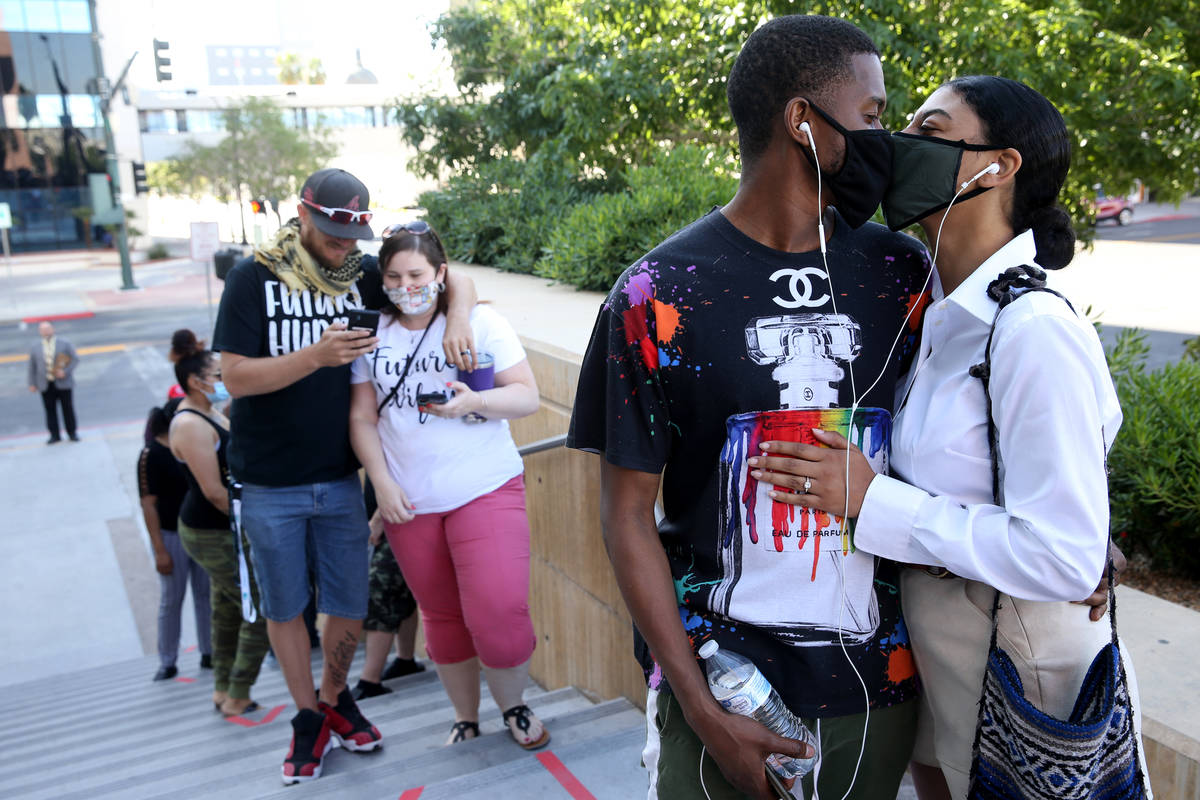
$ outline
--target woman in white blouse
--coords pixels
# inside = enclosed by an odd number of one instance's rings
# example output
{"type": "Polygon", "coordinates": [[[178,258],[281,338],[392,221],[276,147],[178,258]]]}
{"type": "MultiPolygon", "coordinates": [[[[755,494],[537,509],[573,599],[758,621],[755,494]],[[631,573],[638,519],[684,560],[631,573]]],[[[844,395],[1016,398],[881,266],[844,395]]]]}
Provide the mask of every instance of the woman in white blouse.
{"type": "Polygon", "coordinates": [[[1123,419],[1100,342],[1090,322],[1052,292],[1032,292],[1007,306],[999,317],[987,287],[1002,271],[1019,265],[1064,268],[1073,258],[1075,239],[1068,216],[1055,204],[1070,164],[1070,139],[1061,116],[1045,98],[1025,85],[998,77],[974,76],[951,81],[930,96],[896,140],[895,176],[883,209],[893,228],[918,222],[935,246],[936,266],[918,354],[898,389],[889,476],[874,474],[865,458],[836,434],[817,433],[827,449],[775,442],[754,467],[777,486],[805,494],[776,493],[779,500],[857,518],[854,547],[913,566],[902,577],[903,609],[925,693],[912,770],[921,799],[966,797],[995,589],[1014,598],[1003,603],[999,618],[999,644],[1015,659],[1029,701],[1059,719],[1068,716],[1091,661],[1110,636],[1110,626],[1073,603],[1092,595],[1107,561],[1109,515],[1105,455],[1123,419]],[[981,361],[994,318],[990,388],[999,446],[1002,506],[995,504],[983,383],[968,371],[981,361]]]}

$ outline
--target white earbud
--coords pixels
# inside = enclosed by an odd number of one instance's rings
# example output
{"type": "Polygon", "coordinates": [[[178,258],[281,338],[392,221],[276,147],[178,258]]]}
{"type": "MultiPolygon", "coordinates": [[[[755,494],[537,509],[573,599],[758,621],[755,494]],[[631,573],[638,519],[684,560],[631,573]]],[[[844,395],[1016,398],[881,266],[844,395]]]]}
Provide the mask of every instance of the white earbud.
{"type": "Polygon", "coordinates": [[[808,122],[802,122],[797,129],[798,132],[802,131],[806,134],[810,145],[810,149],[812,149],[815,155],[816,151],[815,142],[811,130],[811,128],[808,122]]]}
{"type": "MultiPolygon", "coordinates": [[[[823,260],[825,259],[827,245],[825,231],[823,223],[823,215],[824,207],[821,203],[821,175],[815,142],[809,122],[805,121],[796,127],[798,132],[802,131],[807,135],[808,141],[813,154],[813,160],[818,163],[816,167],[817,187],[817,198],[819,211],[818,218],[818,229],[820,248],[823,260]]],[[[828,268],[826,263],[826,274],[828,274],[828,268]]]]}
{"type": "Polygon", "coordinates": [[[997,162],[993,162],[986,167],[969,180],[963,183],[960,188],[964,190],[972,183],[973,183],[983,176],[989,174],[998,174],[1000,170],[1000,166],[997,162]]]}

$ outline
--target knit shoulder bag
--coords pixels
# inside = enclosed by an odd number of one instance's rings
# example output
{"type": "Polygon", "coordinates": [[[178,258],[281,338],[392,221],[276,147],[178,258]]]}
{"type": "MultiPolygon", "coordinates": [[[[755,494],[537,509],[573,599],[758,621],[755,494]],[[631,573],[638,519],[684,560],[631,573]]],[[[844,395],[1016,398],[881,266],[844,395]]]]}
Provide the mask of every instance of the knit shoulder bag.
{"type": "MultiPolygon", "coordinates": [[[[1111,641],[1102,647],[1091,664],[1069,717],[1061,720],[1043,712],[1027,700],[1015,663],[997,643],[997,620],[1001,593],[996,591],[991,612],[992,627],[973,752],[967,800],[1142,800],[1146,797],[1133,722],[1132,705],[1118,643],[1111,559],[1107,571],[1111,641]]],[[[990,390],[991,345],[1000,312],[1024,293],[1036,291],[1054,292],[1045,286],[1045,274],[1039,267],[1027,265],[1008,269],[987,287],[989,295],[999,303],[985,349],[984,362],[971,367],[970,374],[982,380],[986,401],[994,501],[1001,506],[998,434],[992,414],[990,390]]]]}

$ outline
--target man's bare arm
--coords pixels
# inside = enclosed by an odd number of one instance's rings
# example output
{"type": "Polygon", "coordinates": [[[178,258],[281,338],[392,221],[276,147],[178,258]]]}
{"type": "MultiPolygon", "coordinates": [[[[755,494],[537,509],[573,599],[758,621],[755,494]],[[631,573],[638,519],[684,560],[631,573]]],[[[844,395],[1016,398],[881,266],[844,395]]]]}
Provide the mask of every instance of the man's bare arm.
{"type": "Polygon", "coordinates": [[[794,740],[783,739],[753,720],[726,713],[712,697],[681,622],[670,567],[657,532],[653,510],[658,491],[659,475],[614,466],[606,461],[601,466],[602,518],[606,546],[622,594],[636,625],[652,651],[684,713],[686,720],[733,786],[754,798],[774,798],[764,773],[764,760],[771,752],[803,757],[808,747],[794,740]]]}
{"type": "Polygon", "coordinates": [[[469,277],[454,271],[449,271],[447,279],[447,300],[448,304],[446,329],[443,340],[443,347],[448,362],[457,368],[473,370],[477,365],[477,354],[470,324],[470,313],[478,301],[475,284],[469,277]]]}
{"type": "Polygon", "coordinates": [[[230,352],[223,352],[221,359],[222,380],[233,398],[270,393],[289,386],[323,367],[343,365],[373,350],[379,340],[368,332],[346,330],[345,324],[338,322],[326,329],[318,341],[307,347],[281,356],[252,358],[230,352]]]}

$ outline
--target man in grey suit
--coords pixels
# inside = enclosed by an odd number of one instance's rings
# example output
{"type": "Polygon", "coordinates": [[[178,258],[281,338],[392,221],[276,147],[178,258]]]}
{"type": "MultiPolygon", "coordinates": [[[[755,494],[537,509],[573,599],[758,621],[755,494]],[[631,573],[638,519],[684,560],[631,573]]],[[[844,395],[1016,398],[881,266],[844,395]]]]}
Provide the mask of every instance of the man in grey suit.
{"type": "Polygon", "coordinates": [[[69,439],[74,442],[80,441],[76,431],[76,419],[73,407],[72,392],[74,387],[73,372],[79,360],[74,347],[70,342],[56,337],[53,325],[46,320],[39,324],[40,341],[31,348],[28,375],[30,392],[41,392],[45,411],[47,428],[50,436],[46,444],[53,444],[61,441],[58,417],[58,404],[62,407],[63,420],[69,439]]]}

